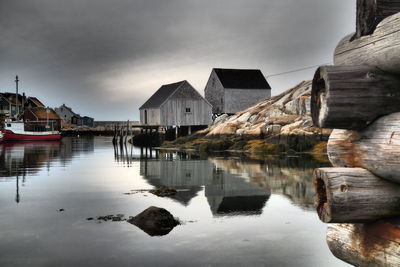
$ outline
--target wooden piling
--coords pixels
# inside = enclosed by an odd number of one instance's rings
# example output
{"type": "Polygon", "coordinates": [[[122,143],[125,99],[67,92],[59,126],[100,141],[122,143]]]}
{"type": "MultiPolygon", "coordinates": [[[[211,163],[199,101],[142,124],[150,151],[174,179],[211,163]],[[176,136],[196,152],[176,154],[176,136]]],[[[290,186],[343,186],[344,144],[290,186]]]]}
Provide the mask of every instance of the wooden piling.
{"type": "Polygon", "coordinates": [[[321,168],[314,170],[313,181],[316,194],[315,203],[319,217],[323,222],[330,223],[350,223],[369,222],[384,218],[396,216],[400,216],[400,185],[380,178],[374,175],[370,172],[361,168],[321,168]]]}
{"type": "Polygon", "coordinates": [[[374,223],[364,224],[330,224],[327,230],[327,244],[332,253],[338,258],[346,262],[355,266],[400,266],[400,218],[395,218],[395,219],[380,221],[374,223]]]}
{"type": "Polygon", "coordinates": [[[314,125],[323,128],[354,129],[360,129],[364,128],[370,123],[380,116],[400,111],[400,77],[383,71],[375,67],[365,66],[322,66],[316,71],[312,85],[312,116],[314,125]]]}

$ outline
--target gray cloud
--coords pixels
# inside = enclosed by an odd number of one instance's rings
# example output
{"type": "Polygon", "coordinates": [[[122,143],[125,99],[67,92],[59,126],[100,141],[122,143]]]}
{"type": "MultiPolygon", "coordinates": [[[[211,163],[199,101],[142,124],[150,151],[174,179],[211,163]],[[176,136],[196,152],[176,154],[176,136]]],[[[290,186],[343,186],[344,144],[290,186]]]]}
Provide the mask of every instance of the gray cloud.
{"type": "MultiPolygon", "coordinates": [[[[17,72],[21,78],[21,87],[27,94],[39,96],[49,107],[67,103],[79,112],[93,116],[97,119],[138,119],[138,108],[160,85],[178,80],[187,79],[202,93],[212,67],[260,68],[267,75],[300,67],[331,61],[334,47],[341,37],[354,30],[355,1],[285,0],[268,1],[262,0],[112,0],[73,0],[65,1],[43,0],[0,0],[0,91],[14,91],[13,77],[17,72]]],[[[276,77],[269,79],[275,95],[304,79],[311,79],[313,70],[276,77]]]]}

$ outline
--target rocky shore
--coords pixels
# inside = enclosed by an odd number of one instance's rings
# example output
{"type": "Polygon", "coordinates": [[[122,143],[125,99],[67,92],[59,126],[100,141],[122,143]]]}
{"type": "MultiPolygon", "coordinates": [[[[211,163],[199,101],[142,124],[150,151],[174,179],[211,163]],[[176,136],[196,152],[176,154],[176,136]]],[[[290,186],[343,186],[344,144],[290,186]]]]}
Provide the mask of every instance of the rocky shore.
{"type": "Polygon", "coordinates": [[[294,87],[280,94],[264,100],[247,109],[230,116],[224,114],[216,118],[213,123],[209,127],[190,136],[178,138],[177,140],[170,142],[163,142],[162,148],[192,149],[207,152],[216,151],[237,150],[262,153],[302,152],[311,151],[324,153],[325,144],[329,137],[331,130],[314,127],[312,122],[310,110],[311,81],[304,81],[294,87]]]}

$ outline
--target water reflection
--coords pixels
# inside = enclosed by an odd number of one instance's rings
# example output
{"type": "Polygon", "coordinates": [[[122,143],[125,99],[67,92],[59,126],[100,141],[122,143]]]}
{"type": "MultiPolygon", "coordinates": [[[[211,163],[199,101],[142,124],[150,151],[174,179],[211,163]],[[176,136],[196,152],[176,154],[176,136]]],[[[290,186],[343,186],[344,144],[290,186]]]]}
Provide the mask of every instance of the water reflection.
{"type": "Polygon", "coordinates": [[[300,157],[272,157],[261,160],[253,160],[239,157],[235,158],[208,158],[214,165],[226,172],[238,175],[250,183],[269,190],[274,194],[280,194],[290,199],[292,203],[299,206],[304,209],[310,210],[314,210],[314,190],[312,182],[312,172],[315,167],[321,167],[321,163],[312,160],[306,156],[300,157]]]}
{"type": "Polygon", "coordinates": [[[238,175],[226,172],[220,169],[210,161],[206,160],[186,160],[181,158],[188,156],[184,154],[160,153],[159,160],[154,160],[143,158],[140,162],[140,174],[152,185],[156,187],[169,186],[178,188],[178,193],[172,198],[187,206],[191,199],[195,197],[200,190],[204,187],[206,196],[212,212],[214,215],[225,214],[223,215],[236,214],[260,214],[263,207],[270,195],[270,190],[266,188],[261,188],[256,185],[249,183],[238,175]],[[173,158],[178,155],[179,160],[173,158]]]}
{"type": "Polygon", "coordinates": [[[311,161],[309,158],[299,157],[284,158],[274,157],[262,160],[256,160],[240,157],[209,157],[205,159],[185,153],[160,152],[153,150],[142,150],[140,161],[140,174],[152,185],[156,187],[170,186],[178,189],[178,195],[171,197],[186,206],[199,192],[204,187],[205,195],[214,216],[223,215],[260,214],[271,193],[283,195],[302,208],[309,210],[313,209],[314,191],[311,178],[312,171],[316,166],[320,167],[321,163],[311,161]]]}
{"type": "Polygon", "coordinates": [[[0,181],[7,181],[11,179],[16,179],[16,193],[15,200],[18,204],[21,200],[20,181],[24,187],[25,185],[27,176],[33,176],[44,169],[49,171],[52,165],[58,162],[63,166],[65,166],[75,157],[82,153],[86,154],[94,152],[94,137],[77,138],[67,137],[59,141],[33,141],[7,142],[0,144],[0,181]]]}

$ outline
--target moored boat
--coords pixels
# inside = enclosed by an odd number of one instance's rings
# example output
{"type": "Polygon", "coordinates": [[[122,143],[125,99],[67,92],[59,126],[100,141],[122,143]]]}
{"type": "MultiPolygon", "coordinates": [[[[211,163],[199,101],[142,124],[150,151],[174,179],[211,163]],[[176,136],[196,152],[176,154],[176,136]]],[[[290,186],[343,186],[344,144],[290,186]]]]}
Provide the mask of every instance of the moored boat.
{"type": "Polygon", "coordinates": [[[34,125],[26,123],[22,121],[5,121],[4,127],[1,131],[3,135],[3,139],[7,141],[25,141],[29,140],[33,141],[38,140],[60,140],[61,136],[60,131],[52,130],[49,125],[34,125]]]}

